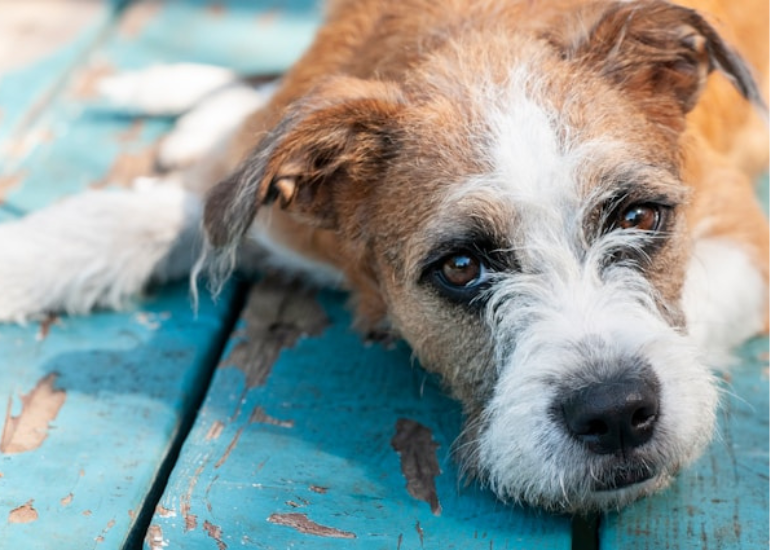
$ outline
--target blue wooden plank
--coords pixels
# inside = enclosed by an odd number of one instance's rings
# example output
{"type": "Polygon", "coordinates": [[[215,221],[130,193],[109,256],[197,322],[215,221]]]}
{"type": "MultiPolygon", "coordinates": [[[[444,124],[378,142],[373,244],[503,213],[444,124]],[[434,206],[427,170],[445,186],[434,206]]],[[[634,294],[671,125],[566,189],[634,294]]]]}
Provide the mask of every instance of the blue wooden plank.
{"type": "Polygon", "coordinates": [[[388,351],[377,345],[365,346],[352,330],[342,295],[326,292],[319,295],[320,307],[291,289],[280,290],[267,281],[253,290],[240,328],[215,375],[206,400],[158,507],[146,540],[146,548],[201,548],[205,547],[302,548],[550,549],[570,547],[569,519],[501,504],[488,492],[461,481],[450,451],[461,424],[460,408],[410,358],[409,351],[402,347],[388,351]],[[440,474],[435,477],[436,500],[411,496],[401,466],[408,449],[393,439],[406,420],[422,424],[424,440],[412,447],[423,469],[430,470],[430,457],[435,455],[440,474]],[[296,340],[294,347],[282,350],[273,364],[271,358],[277,341],[290,345],[296,340]],[[296,337],[299,330],[317,332],[316,336],[296,337]]]}
{"type": "MultiPolygon", "coordinates": [[[[137,2],[128,7],[113,33],[73,71],[64,90],[44,113],[35,118],[34,124],[15,134],[14,141],[33,144],[19,157],[4,156],[0,171],[0,200],[18,212],[31,211],[93,185],[129,184],[132,176],[144,175],[152,168],[153,145],[170,128],[171,120],[149,119],[127,131],[127,118],[104,109],[94,96],[92,82],[101,75],[160,63],[189,62],[208,63],[231,67],[248,74],[271,73],[284,70],[307,46],[319,21],[319,12],[315,2],[308,0],[249,2],[242,0],[221,1],[213,0],[177,1],[166,2],[137,2]],[[43,165],[48,169],[45,175],[31,168],[43,165]],[[92,155],[93,146],[99,143],[99,155],[92,155]]],[[[30,72],[47,71],[44,65],[30,72]]]]}
{"type": "Polygon", "coordinates": [[[67,81],[73,69],[91,49],[95,47],[113,22],[124,0],[110,0],[99,3],[63,2],[16,3],[0,6],[0,30],[6,39],[14,43],[3,43],[0,53],[0,150],[6,158],[6,163],[18,156],[23,156],[26,148],[34,146],[34,142],[25,142],[17,137],[29,126],[29,122],[42,112],[67,81]]]}
{"type": "Polygon", "coordinates": [[[727,549],[744,550],[766,548],[769,540],[768,523],[768,339],[758,338],[748,343],[741,351],[742,362],[726,375],[718,435],[706,453],[695,465],[684,471],[667,491],[637,503],[617,514],[611,514],[604,518],[600,541],[601,548],[626,550],[675,548],[679,550],[727,549]]]}
{"type": "Polygon", "coordinates": [[[130,313],[103,313],[87,318],[63,318],[42,327],[0,327],[0,407],[6,409],[0,453],[0,539],[4,548],[92,548],[102,543],[108,548],[120,548],[126,541],[194,397],[207,382],[209,364],[215,363],[228,314],[227,299],[216,306],[206,298],[196,319],[189,306],[186,284],[170,287],[130,313]]]}
{"type": "MultiPolygon", "coordinates": [[[[234,302],[233,293],[225,294],[217,308],[206,301],[197,319],[193,318],[185,284],[169,288],[126,313],[104,314],[25,327],[0,327],[0,395],[8,398],[0,456],[0,546],[12,548],[56,548],[121,547],[129,540],[145,508],[184,420],[193,412],[196,393],[203,389],[234,302]]],[[[245,60],[250,41],[260,43],[258,9],[251,10],[249,30],[241,22],[246,13],[228,9],[244,2],[140,3],[127,10],[119,23],[82,64],[69,71],[53,100],[12,137],[25,146],[0,159],[0,195],[5,195],[0,221],[6,221],[88,187],[128,183],[149,168],[155,143],[171,123],[166,120],[136,121],[98,109],[91,92],[94,79],[109,72],[164,61],[212,61],[218,48],[238,44],[245,60]],[[205,38],[190,33],[190,28],[207,28],[213,38],[206,46],[195,50],[196,42],[205,38]],[[210,57],[198,58],[205,49],[210,57]]],[[[71,62],[72,58],[47,60],[29,69],[29,74],[71,62]]],[[[25,80],[25,71],[4,76],[34,86],[37,80],[25,80]]],[[[298,53],[310,35],[304,30],[296,40],[298,53]]],[[[25,109],[14,96],[5,96],[11,108],[25,109]]]]}

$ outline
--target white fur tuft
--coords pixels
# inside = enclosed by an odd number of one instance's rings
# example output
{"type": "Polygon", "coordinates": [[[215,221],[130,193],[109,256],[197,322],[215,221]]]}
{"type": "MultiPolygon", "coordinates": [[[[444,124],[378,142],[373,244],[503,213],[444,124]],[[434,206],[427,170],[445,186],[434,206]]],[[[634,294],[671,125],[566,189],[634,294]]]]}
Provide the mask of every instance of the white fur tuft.
{"type": "Polygon", "coordinates": [[[199,226],[203,207],[199,198],[172,185],[157,185],[134,190],[114,190],[90,191],[64,200],[16,221],[0,224],[0,321],[24,322],[50,311],[84,313],[96,307],[122,308],[152,280],[162,281],[184,277],[200,252],[199,226]]]}

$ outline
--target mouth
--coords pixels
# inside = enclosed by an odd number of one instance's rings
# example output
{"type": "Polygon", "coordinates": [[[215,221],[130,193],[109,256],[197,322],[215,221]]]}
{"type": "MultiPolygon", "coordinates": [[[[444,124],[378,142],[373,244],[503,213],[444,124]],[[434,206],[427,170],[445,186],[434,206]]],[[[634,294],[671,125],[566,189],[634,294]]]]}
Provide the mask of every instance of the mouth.
{"type": "Polygon", "coordinates": [[[607,492],[622,489],[649,481],[655,477],[655,472],[646,467],[638,466],[637,467],[627,468],[613,472],[596,483],[595,490],[598,492],[607,492]]]}

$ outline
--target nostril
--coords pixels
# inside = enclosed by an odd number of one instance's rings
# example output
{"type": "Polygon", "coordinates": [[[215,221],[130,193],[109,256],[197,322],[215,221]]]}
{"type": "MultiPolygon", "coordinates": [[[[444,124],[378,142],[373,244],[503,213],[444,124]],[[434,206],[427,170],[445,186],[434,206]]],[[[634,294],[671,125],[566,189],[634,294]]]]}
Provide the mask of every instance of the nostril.
{"type": "Polygon", "coordinates": [[[655,423],[657,416],[657,411],[649,407],[643,407],[636,410],[633,414],[631,421],[632,428],[639,429],[646,429],[650,427],[655,423]]]}
{"type": "Polygon", "coordinates": [[[591,420],[588,424],[586,435],[599,436],[605,435],[609,432],[609,428],[606,422],[599,420],[591,420]]]}

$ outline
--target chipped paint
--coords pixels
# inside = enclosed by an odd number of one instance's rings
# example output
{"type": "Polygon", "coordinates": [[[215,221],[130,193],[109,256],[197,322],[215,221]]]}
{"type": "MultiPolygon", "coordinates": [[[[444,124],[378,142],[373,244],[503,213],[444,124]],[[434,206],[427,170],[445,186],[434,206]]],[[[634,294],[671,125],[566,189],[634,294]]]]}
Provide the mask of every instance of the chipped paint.
{"type": "Polygon", "coordinates": [[[415,525],[415,529],[419,537],[420,545],[422,548],[424,545],[424,531],[420,524],[419,520],[417,520],[415,525]]]}
{"type": "Polygon", "coordinates": [[[39,518],[38,512],[34,509],[33,504],[34,500],[31,499],[23,505],[20,506],[10,511],[8,518],[8,523],[12,523],[16,524],[21,523],[30,523],[35,521],[39,518]]]}
{"type": "Polygon", "coordinates": [[[320,494],[326,494],[328,491],[328,487],[317,486],[315,485],[310,485],[309,488],[310,491],[320,494]]]}
{"type": "Polygon", "coordinates": [[[352,532],[344,531],[330,527],[321,525],[309,519],[306,514],[296,513],[288,513],[280,514],[276,513],[269,516],[267,521],[274,524],[290,527],[301,533],[323,537],[334,538],[355,539],[356,535],[352,532]]]}
{"type": "Polygon", "coordinates": [[[396,433],[391,441],[391,446],[400,456],[402,472],[407,481],[407,489],[410,495],[429,504],[433,515],[440,515],[441,507],[436,490],[435,477],[441,474],[436,452],[439,445],[433,440],[431,430],[425,426],[411,419],[399,418],[396,424],[396,433]]]}
{"type": "Polygon", "coordinates": [[[162,529],[158,524],[153,524],[149,526],[146,534],[145,541],[150,550],[160,550],[168,546],[168,542],[164,540],[162,529]]]}
{"type": "Polygon", "coordinates": [[[254,286],[250,294],[249,301],[243,315],[246,326],[243,335],[243,340],[236,345],[221,365],[226,366],[232,365],[243,371],[246,376],[246,390],[264,385],[281,350],[293,347],[301,336],[319,336],[328,324],[328,320],[323,310],[307,290],[297,285],[286,286],[276,279],[265,278],[254,286]]]}
{"type": "Polygon", "coordinates": [[[87,517],[92,515],[92,511],[87,509],[82,512],[82,515],[87,517]]]}
{"type": "Polygon", "coordinates": [[[214,421],[206,434],[205,439],[208,441],[218,439],[222,432],[224,428],[224,423],[218,420],[214,421]]]}
{"type": "Polygon", "coordinates": [[[156,161],[158,145],[155,143],[134,152],[124,152],[116,158],[106,176],[91,185],[92,189],[99,189],[111,186],[130,187],[139,177],[153,177],[158,175],[156,167],[156,161]]]}
{"type": "Polygon", "coordinates": [[[294,428],[294,420],[280,420],[267,414],[262,406],[256,406],[252,412],[249,419],[249,423],[259,423],[272,425],[287,428],[294,428]]]}
{"type": "Polygon", "coordinates": [[[115,67],[109,63],[101,62],[87,67],[78,74],[73,89],[73,97],[77,99],[84,100],[94,99],[99,96],[98,85],[101,80],[116,73],[115,67]]]}
{"type": "Polygon", "coordinates": [[[176,517],[176,511],[173,509],[166,508],[160,504],[158,504],[155,510],[155,514],[163,518],[176,517]]]}
{"type": "Polygon", "coordinates": [[[158,14],[162,7],[162,3],[158,0],[146,0],[146,1],[135,3],[126,11],[122,18],[119,32],[122,37],[128,39],[135,38],[141,34],[144,29],[158,14]]]}
{"type": "Polygon", "coordinates": [[[116,523],[114,518],[109,521],[101,532],[94,540],[98,543],[104,542],[105,538],[105,535],[114,527],[115,523],[116,523]]]}
{"type": "Polygon", "coordinates": [[[69,506],[72,502],[74,497],[73,493],[70,493],[64,497],[60,499],[60,502],[61,506],[69,506]]]}
{"type": "Polygon", "coordinates": [[[11,416],[13,399],[9,398],[7,408],[5,422],[0,440],[0,452],[7,454],[16,454],[31,451],[37,449],[47,437],[49,424],[55,419],[64,403],[66,398],[66,391],[53,388],[57,377],[56,373],[50,373],[40,380],[35,387],[29,394],[21,396],[22,411],[18,416],[11,416]]]}
{"type": "Polygon", "coordinates": [[[25,177],[23,174],[17,173],[18,174],[4,175],[0,175],[0,204],[2,204],[5,198],[9,192],[18,186],[25,177]]]}
{"type": "Polygon", "coordinates": [[[203,529],[207,532],[208,536],[215,540],[217,544],[219,550],[224,550],[227,548],[227,544],[223,542],[222,537],[223,535],[221,527],[213,524],[206,520],[203,525],[203,529]]]}
{"type": "Polygon", "coordinates": [[[39,323],[39,329],[35,337],[36,341],[42,341],[46,339],[50,332],[52,326],[60,323],[59,318],[57,315],[50,313],[39,323]]]}
{"type": "Polygon", "coordinates": [[[205,467],[205,462],[199,466],[189,480],[187,490],[184,495],[180,498],[180,512],[184,520],[185,531],[191,531],[197,528],[197,515],[191,513],[191,502],[192,494],[198,482],[198,480],[205,467]]]}
{"type": "Polygon", "coordinates": [[[233,438],[227,447],[225,451],[218,461],[214,464],[214,469],[220,468],[227,460],[233,450],[236,446],[241,435],[243,431],[243,427],[241,427],[235,434],[233,438]]]}

